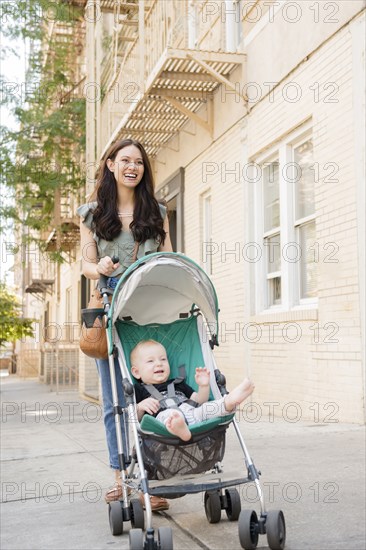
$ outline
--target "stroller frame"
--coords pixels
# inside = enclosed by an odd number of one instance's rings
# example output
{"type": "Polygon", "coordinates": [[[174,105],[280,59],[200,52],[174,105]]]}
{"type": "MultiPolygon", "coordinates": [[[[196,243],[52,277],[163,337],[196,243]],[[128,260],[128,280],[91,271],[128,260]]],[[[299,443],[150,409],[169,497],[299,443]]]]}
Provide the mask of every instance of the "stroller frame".
{"type": "MultiPolygon", "coordinates": [[[[267,512],[259,477],[261,473],[254,465],[234,414],[216,422],[225,435],[226,429],[232,424],[242,450],[248,476],[221,481],[222,468],[220,461],[216,462],[210,474],[205,473],[198,483],[194,483],[189,475],[182,475],[179,480],[173,477],[168,482],[149,480],[145,468],[143,452],[140,443],[142,437],[147,437],[170,445],[179,442],[178,438],[144,431],[138,423],[132,376],[128,367],[129,358],[125,354],[117,328],[119,322],[141,326],[149,325],[145,320],[146,309],[141,321],[139,314],[135,324],[130,315],[141,301],[138,290],[145,272],[147,281],[154,286],[158,277],[161,288],[165,288],[161,276],[170,264],[184,272],[184,277],[195,278],[192,285],[194,297],[189,308],[189,317],[196,317],[200,326],[199,335],[204,362],[211,372],[211,394],[215,399],[226,393],[225,378],[218,370],[211,350],[218,344],[218,309],[216,293],[210,280],[204,271],[190,259],[181,254],[164,252],[147,255],[130,266],[122,276],[113,294],[112,303],[108,302],[111,291],[107,288],[106,277],[101,277],[99,288],[103,298],[108,345],[108,355],[113,401],[118,452],[122,483],[122,495],[119,501],[109,502],[109,518],[112,535],[123,534],[123,522],[131,521],[130,548],[149,550],[170,550],[174,547],[171,529],[166,527],[158,529],[158,540],[155,542],[150,495],[175,498],[192,493],[205,492],[205,508],[207,520],[212,524],[220,521],[221,509],[225,509],[228,519],[232,521],[238,520],[240,545],[244,548],[256,548],[259,534],[266,534],[271,550],[284,550],[286,531],[284,516],[281,510],[267,512]],[[240,497],[236,489],[228,489],[249,482],[254,483],[260,504],[260,514],[259,518],[254,510],[241,510],[240,497]],[[123,389],[126,403],[124,409],[119,405],[114,363],[117,358],[121,371],[123,389]],[[143,493],[144,498],[145,518],[140,500],[129,497],[131,489],[136,488],[136,464],[140,472],[138,487],[143,493]],[[131,455],[129,443],[129,426],[135,443],[134,456],[131,455]],[[205,332],[210,334],[210,339],[202,338],[205,332]],[[144,541],[143,530],[146,524],[146,536],[144,541]],[[202,285],[206,288],[202,293],[202,285]]],[[[210,433],[203,428],[202,433],[192,437],[188,444],[193,444],[210,433]]],[[[171,297],[172,288],[168,288],[163,304],[167,304],[171,297]]],[[[187,307],[178,304],[178,311],[187,312],[187,307]]],[[[177,312],[175,308],[170,322],[176,321],[177,312]]],[[[156,326],[166,325],[148,318],[156,326]]],[[[179,279],[175,284],[181,295],[179,279]]],[[[187,297],[180,301],[187,304],[187,297]]]]}

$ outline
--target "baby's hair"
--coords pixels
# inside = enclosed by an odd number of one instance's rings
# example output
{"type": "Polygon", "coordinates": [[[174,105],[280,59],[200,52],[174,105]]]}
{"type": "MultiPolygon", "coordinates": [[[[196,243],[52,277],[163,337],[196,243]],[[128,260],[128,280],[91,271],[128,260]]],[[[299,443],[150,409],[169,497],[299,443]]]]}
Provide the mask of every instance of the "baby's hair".
{"type": "Polygon", "coordinates": [[[156,341],[152,339],[149,339],[145,340],[141,340],[131,351],[130,355],[130,359],[131,365],[132,365],[134,361],[134,356],[135,358],[136,354],[140,348],[147,344],[154,344],[159,345],[164,348],[164,347],[161,343],[156,341]]]}

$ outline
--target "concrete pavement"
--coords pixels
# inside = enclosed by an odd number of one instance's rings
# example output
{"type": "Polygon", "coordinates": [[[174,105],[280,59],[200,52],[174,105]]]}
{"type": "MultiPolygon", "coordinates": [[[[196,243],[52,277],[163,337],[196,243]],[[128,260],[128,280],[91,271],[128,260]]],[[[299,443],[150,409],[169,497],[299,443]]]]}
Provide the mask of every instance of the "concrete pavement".
{"type": "MultiPolygon", "coordinates": [[[[62,550],[128,548],[128,523],[123,536],[115,537],[110,534],[107,511],[103,496],[113,477],[109,469],[101,411],[98,405],[82,400],[76,392],[55,393],[35,380],[21,379],[14,375],[1,378],[2,415],[1,430],[1,550],[37,549],[62,550]]],[[[287,550],[365,550],[365,537],[365,426],[339,424],[315,417],[316,422],[292,421],[292,417],[270,418],[261,414],[240,419],[240,427],[255,464],[262,473],[261,482],[268,509],[282,509],[287,520],[287,550]]],[[[240,550],[237,523],[228,521],[224,512],[220,523],[211,525],[206,521],[202,493],[173,500],[168,511],[154,515],[154,527],[168,525],[173,527],[174,550],[197,549],[240,550]]],[[[246,473],[235,432],[229,428],[227,440],[224,467],[239,477],[246,473]]],[[[239,486],[243,508],[252,508],[260,512],[253,484],[239,486]]],[[[260,536],[258,550],[268,548],[265,536],[260,536]]]]}

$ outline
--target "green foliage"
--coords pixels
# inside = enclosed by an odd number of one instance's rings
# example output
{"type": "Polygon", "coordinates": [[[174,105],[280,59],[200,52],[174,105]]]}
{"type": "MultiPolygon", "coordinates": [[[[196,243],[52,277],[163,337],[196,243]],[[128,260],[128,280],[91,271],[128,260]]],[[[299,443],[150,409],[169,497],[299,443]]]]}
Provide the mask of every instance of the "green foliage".
{"type": "MultiPolygon", "coordinates": [[[[76,61],[83,46],[83,37],[80,32],[81,11],[69,2],[51,2],[44,0],[25,0],[14,2],[4,2],[2,16],[4,23],[3,34],[15,40],[26,39],[30,53],[26,78],[22,85],[7,82],[5,76],[1,77],[2,94],[1,103],[11,109],[19,124],[20,130],[16,131],[6,127],[0,127],[0,184],[9,190],[7,194],[16,196],[16,208],[8,203],[0,204],[0,215],[3,219],[3,229],[5,220],[12,220],[38,232],[48,229],[53,219],[55,191],[60,188],[62,196],[68,197],[70,193],[83,188],[85,180],[81,164],[82,154],[85,148],[85,98],[75,91],[80,77],[76,61]],[[61,24],[59,33],[48,33],[51,22],[61,24]]],[[[29,234],[34,239],[35,232],[30,230],[29,234]]]]}
{"type": "Polygon", "coordinates": [[[45,25],[54,21],[59,21],[67,23],[76,18],[82,15],[81,9],[73,5],[67,0],[49,1],[51,0],[2,0],[1,4],[1,15],[2,23],[4,27],[3,34],[14,39],[19,38],[42,39],[45,25]]]}
{"type": "Polygon", "coordinates": [[[12,293],[6,288],[5,284],[0,282],[0,348],[7,342],[14,342],[20,338],[27,336],[32,336],[33,332],[32,327],[33,320],[31,319],[22,317],[22,308],[16,295],[12,293]]]}

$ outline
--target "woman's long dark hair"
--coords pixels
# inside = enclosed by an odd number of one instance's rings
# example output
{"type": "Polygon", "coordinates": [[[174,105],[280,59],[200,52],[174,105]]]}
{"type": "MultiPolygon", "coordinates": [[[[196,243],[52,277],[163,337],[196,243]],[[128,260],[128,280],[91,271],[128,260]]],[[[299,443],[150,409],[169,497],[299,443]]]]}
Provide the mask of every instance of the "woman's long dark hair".
{"type": "Polygon", "coordinates": [[[151,165],[145,150],[141,143],[132,139],[124,139],[113,144],[107,152],[101,164],[97,181],[96,195],[97,205],[93,213],[93,220],[95,231],[98,237],[111,241],[119,235],[122,229],[122,221],[118,214],[118,204],[117,183],[114,175],[107,166],[107,159],[114,161],[118,152],[126,146],[134,145],[141,151],[144,167],[144,175],[134,191],[134,205],[133,220],[129,226],[136,242],[141,243],[150,238],[158,239],[160,244],[164,244],[166,234],[163,228],[163,222],[158,203],[154,195],[154,183],[151,165]]]}

